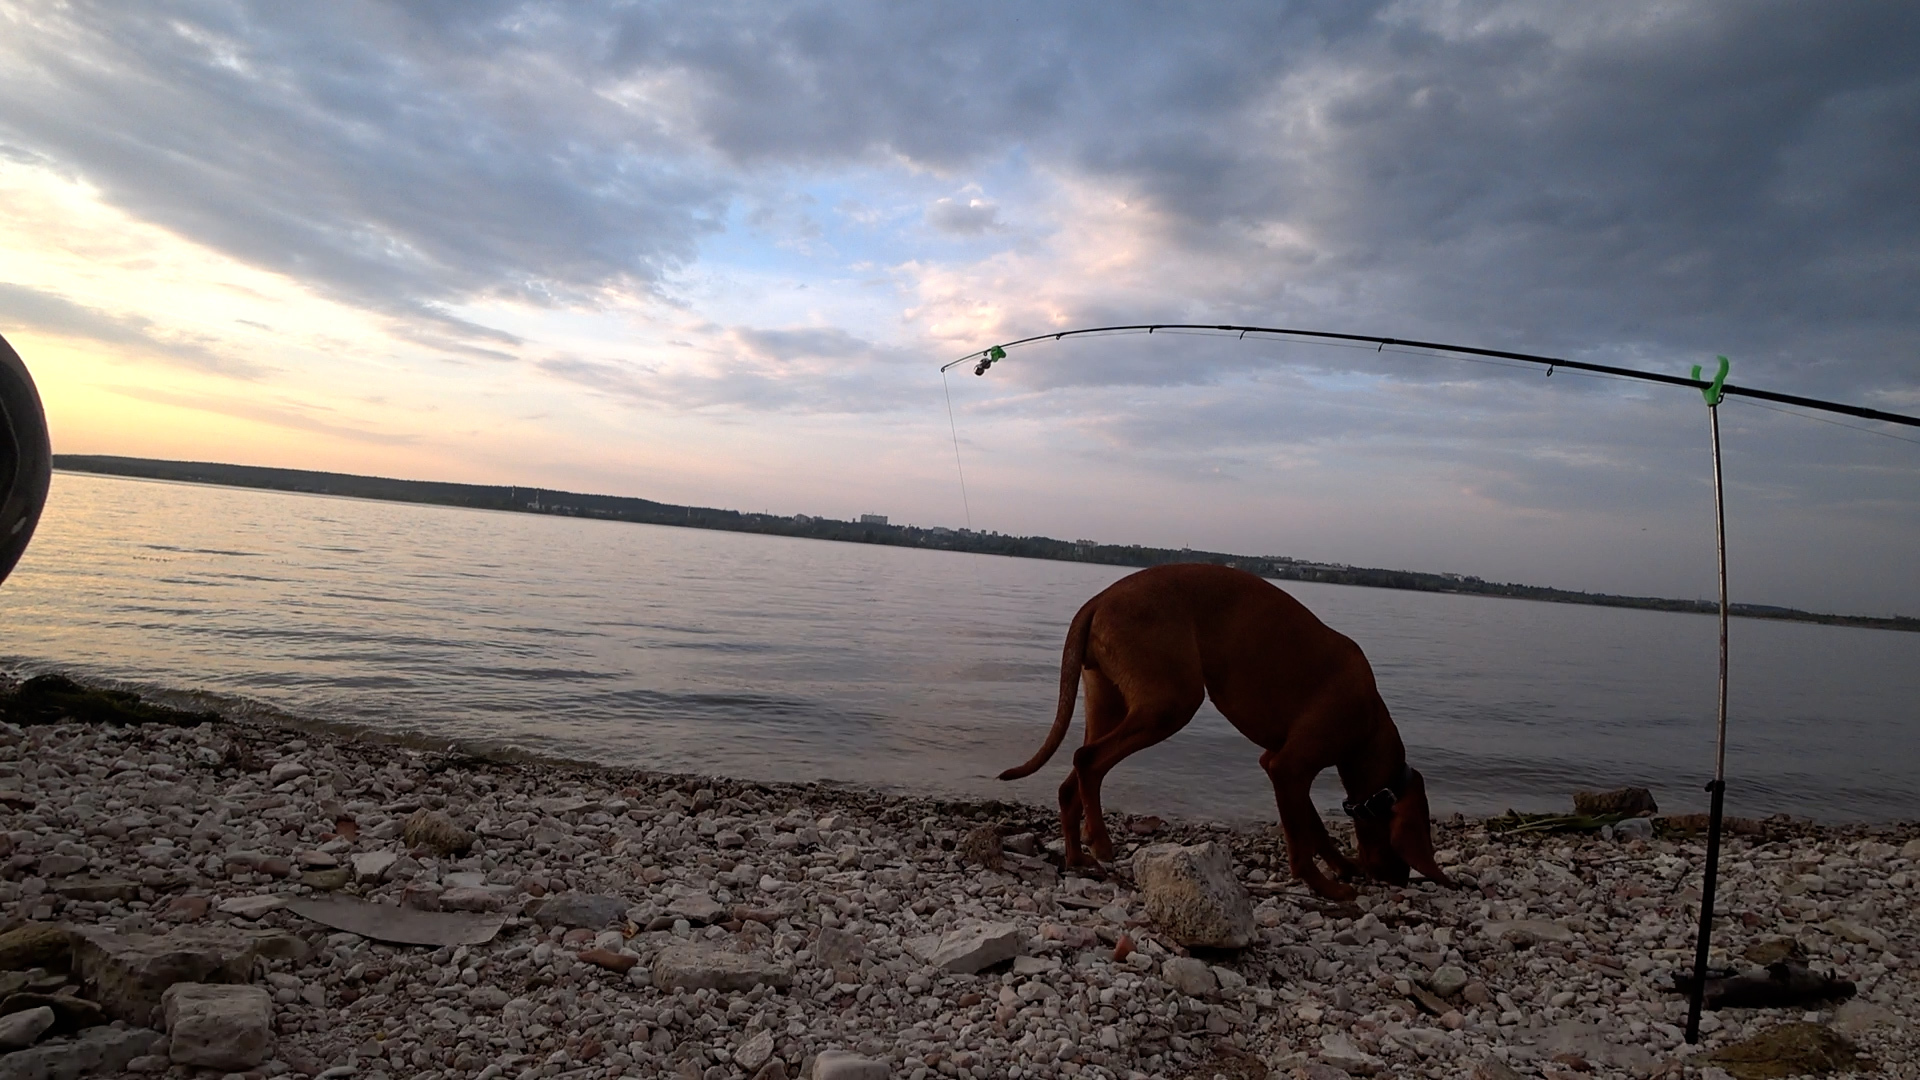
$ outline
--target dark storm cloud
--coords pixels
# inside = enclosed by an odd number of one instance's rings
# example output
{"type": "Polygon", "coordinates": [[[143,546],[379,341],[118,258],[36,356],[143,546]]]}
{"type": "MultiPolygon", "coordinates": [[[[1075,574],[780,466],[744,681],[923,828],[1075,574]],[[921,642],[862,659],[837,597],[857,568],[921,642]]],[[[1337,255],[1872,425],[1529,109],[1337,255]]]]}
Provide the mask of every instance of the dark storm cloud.
{"type": "Polygon", "coordinates": [[[59,336],[82,338],[129,349],[185,367],[241,379],[259,379],[270,373],[269,367],[225,355],[205,343],[158,332],[150,320],[140,316],[112,314],[84,305],[59,295],[14,284],[0,283],[0,328],[11,330],[21,326],[59,336]]]}
{"type": "Polygon", "coordinates": [[[954,170],[1011,152],[1127,186],[1173,218],[1175,243],[1246,268],[1245,280],[1197,298],[1169,279],[1166,295],[1232,315],[1310,317],[1347,326],[1574,352],[1740,354],[1744,372],[1839,394],[1920,383],[1912,297],[1920,286],[1920,72],[1909,61],[1920,15],[1912,6],[1795,4],[1585,9],[1490,5],[1259,5],[1206,11],[1105,6],[1068,11],[974,5],[941,11],[889,5],[644,10],[623,16],[606,61],[613,70],[682,72],[695,88],[690,105],[702,138],[737,162],[827,162],[889,152],[954,170]],[[1296,225],[1312,249],[1278,253],[1253,239],[1271,221],[1296,225]]]}

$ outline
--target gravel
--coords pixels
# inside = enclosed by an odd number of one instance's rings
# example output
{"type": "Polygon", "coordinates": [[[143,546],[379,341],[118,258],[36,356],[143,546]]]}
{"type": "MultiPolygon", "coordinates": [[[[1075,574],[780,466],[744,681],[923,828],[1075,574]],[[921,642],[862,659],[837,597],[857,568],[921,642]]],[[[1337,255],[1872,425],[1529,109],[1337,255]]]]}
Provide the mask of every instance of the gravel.
{"type": "MultiPolygon", "coordinates": [[[[1354,905],[1322,902],[1288,879],[1277,829],[1143,820],[1113,831],[1122,848],[1111,877],[1063,876],[1045,855],[1055,816],[1045,807],[946,803],[826,785],[771,785],[419,750],[369,736],[223,722],[191,727],[0,724],[0,930],[29,919],[144,933],[219,924],[300,938],[258,961],[254,982],[271,996],[276,1049],[258,1075],[445,1078],[806,1076],[828,1050],[881,1062],[893,1078],[1327,1076],[1331,1067],[1420,1076],[1701,1076],[1704,1064],[1680,1040],[1686,1002],[1664,988],[1690,962],[1703,844],[1687,836],[1503,835],[1457,817],[1435,826],[1440,861],[1464,888],[1368,886],[1354,905]],[[1219,842],[1256,901],[1254,943],[1239,950],[1184,950],[1148,919],[1126,870],[1140,845],[1219,842]],[[274,903],[334,888],[366,900],[434,909],[442,897],[508,914],[501,934],[485,945],[433,948],[386,945],[316,925],[274,903]],[[972,973],[927,962],[928,944],[1005,926],[1015,933],[1018,953],[972,973]],[[991,870],[967,858],[968,838],[987,825],[1018,839],[991,870]]],[[[1738,965],[1745,950],[1782,937],[1800,943],[1815,969],[1857,982],[1855,1001],[1805,1010],[1708,1013],[1707,1049],[1787,1019],[1834,1023],[1894,1076],[1920,1070],[1914,965],[1920,940],[1920,826],[1828,827],[1771,819],[1723,843],[1716,963],[1738,965]]]]}

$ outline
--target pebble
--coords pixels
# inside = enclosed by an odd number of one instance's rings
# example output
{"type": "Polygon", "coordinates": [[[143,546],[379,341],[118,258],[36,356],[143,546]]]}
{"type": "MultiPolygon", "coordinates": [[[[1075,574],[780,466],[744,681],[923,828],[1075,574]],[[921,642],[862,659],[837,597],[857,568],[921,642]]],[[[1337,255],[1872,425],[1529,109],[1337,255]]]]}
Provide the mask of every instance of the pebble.
{"type": "Polygon", "coordinates": [[[55,1015],[53,1009],[45,1005],[12,1013],[0,1018],[0,1051],[24,1048],[31,1045],[55,1023],[55,1015]]]}
{"type": "MultiPolygon", "coordinates": [[[[270,997],[276,1046],[263,1074],[374,1079],[883,1076],[913,1080],[1243,1075],[1246,1054],[1287,1075],[1512,1076],[1508,1062],[1548,1075],[1601,1075],[1549,1060],[1557,1052],[1623,1075],[1681,1068],[1685,1000],[1664,990],[1690,964],[1703,840],[1635,826],[1628,834],[1503,837],[1476,821],[1440,821],[1435,846],[1462,889],[1365,887],[1352,904],[1326,903],[1289,880],[1277,830],[1170,821],[1113,828],[1120,864],[1103,880],[1064,873],[1040,857],[1058,837],[1053,809],[973,808],[823,785],[779,786],[534,763],[497,763],[322,734],[224,723],[196,728],[0,727],[0,786],[11,793],[0,849],[0,920],[27,918],[158,935],[175,924],[232,926],[261,939],[257,986],[270,997]],[[1253,902],[1250,918],[1233,894],[1225,933],[1246,948],[1185,950],[1127,873],[1151,842],[1213,846],[1253,902]],[[434,949],[390,946],[311,925],[282,906],[316,875],[376,904],[431,897],[442,910],[499,912],[506,924],[490,942],[434,949]],[[107,867],[132,890],[62,892],[38,867],[107,867]],[[966,860],[967,838],[990,824],[1008,839],[999,871],[966,860]]],[[[1723,841],[1716,963],[1739,964],[1747,947],[1784,938],[1799,943],[1813,967],[1857,982],[1856,1001],[1807,1011],[1845,1030],[1893,1076],[1918,1064],[1920,827],[1766,824],[1723,841]]],[[[1714,1013],[1708,1048],[1751,1035],[1778,1014],[1714,1013]]],[[[18,989],[49,993],[64,979],[23,973],[18,989]]],[[[142,1073],[166,1068],[147,1044],[130,1044],[142,1073]]],[[[1350,849],[1347,825],[1328,825],[1350,849]]]]}

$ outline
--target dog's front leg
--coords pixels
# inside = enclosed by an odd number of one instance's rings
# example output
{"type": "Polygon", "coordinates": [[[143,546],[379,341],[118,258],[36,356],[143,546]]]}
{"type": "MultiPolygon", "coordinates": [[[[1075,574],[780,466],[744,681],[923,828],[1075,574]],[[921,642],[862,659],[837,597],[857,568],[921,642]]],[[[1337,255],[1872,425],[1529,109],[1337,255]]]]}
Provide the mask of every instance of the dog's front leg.
{"type": "Polygon", "coordinates": [[[1337,901],[1351,900],[1358,895],[1356,888],[1324,876],[1315,860],[1316,856],[1331,850],[1350,867],[1352,862],[1338,852],[1309,797],[1313,773],[1293,767],[1277,752],[1269,751],[1261,757],[1262,768],[1267,772],[1274,787],[1279,815],[1287,846],[1290,869],[1295,878],[1304,881],[1315,894],[1337,901]]]}

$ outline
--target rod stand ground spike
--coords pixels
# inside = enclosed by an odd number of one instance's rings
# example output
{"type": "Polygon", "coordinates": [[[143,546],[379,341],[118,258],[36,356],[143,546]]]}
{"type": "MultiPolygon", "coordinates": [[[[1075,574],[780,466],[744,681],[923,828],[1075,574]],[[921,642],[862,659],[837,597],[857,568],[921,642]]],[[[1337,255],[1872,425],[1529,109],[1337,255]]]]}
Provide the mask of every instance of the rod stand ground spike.
{"type": "Polygon", "coordinates": [[[1706,982],[1706,972],[1710,953],[1712,926],[1717,880],[1717,867],[1724,803],[1725,781],[1717,779],[1706,784],[1710,799],[1707,859],[1700,904],[1700,919],[1685,1035],[1687,1044],[1697,1044],[1706,982]]]}

